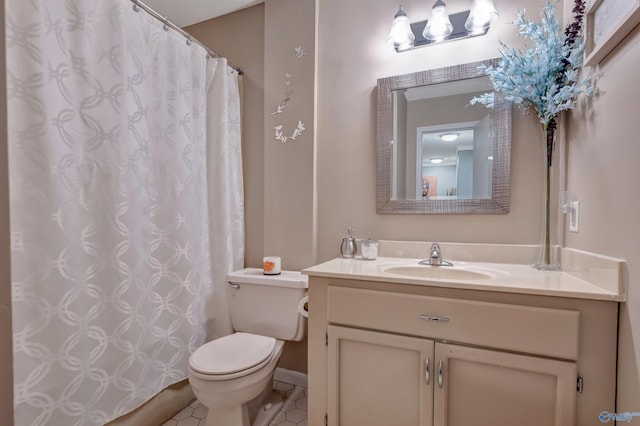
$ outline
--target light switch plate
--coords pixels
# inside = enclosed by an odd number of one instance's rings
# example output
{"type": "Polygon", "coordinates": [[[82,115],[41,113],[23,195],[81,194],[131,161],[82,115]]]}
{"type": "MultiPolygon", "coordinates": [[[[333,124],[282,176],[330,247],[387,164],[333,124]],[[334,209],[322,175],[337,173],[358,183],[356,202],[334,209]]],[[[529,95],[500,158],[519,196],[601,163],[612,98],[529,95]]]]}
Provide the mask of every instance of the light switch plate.
{"type": "Polygon", "coordinates": [[[570,204],[572,205],[572,210],[570,214],[570,221],[569,228],[570,232],[578,233],[579,231],[579,208],[580,204],[579,201],[574,201],[570,204]]]}

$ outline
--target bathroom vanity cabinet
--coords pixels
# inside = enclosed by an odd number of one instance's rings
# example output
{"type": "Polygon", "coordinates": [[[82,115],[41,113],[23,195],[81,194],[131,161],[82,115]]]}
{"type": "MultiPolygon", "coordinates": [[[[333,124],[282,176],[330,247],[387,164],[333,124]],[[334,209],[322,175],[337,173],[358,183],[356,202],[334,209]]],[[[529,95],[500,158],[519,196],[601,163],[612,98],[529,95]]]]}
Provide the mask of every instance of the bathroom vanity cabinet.
{"type": "Polygon", "coordinates": [[[574,424],[574,402],[576,363],[544,359],[411,337],[329,325],[329,343],[328,394],[333,396],[328,403],[328,424],[353,425],[489,425],[512,424],[537,426],[541,425],[574,424]]]}
{"type": "Polygon", "coordinates": [[[400,281],[369,280],[357,273],[351,278],[314,275],[312,267],[309,273],[309,399],[308,424],[314,426],[411,426],[499,426],[503,425],[540,426],[600,425],[598,414],[603,411],[615,412],[617,322],[618,302],[614,300],[593,300],[583,296],[574,298],[455,288],[404,283],[400,281]]]}

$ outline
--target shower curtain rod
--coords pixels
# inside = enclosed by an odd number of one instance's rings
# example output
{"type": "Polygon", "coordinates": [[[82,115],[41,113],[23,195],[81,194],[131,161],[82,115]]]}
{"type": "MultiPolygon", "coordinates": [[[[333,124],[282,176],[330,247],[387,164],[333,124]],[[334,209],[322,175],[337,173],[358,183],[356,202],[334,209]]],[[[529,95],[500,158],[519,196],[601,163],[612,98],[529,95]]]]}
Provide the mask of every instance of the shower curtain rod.
{"type": "MultiPolygon", "coordinates": [[[[211,49],[178,26],[169,20],[168,18],[161,15],[150,7],[138,0],[130,0],[133,4],[133,9],[137,12],[141,9],[145,11],[156,19],[164,23],[166,29],[171,28],[179,33],[187,39],[187,44],[195,43],[203,47],[210,56],[216,58],[222,57],[218,53],[211,49]]],[[[240,75],[244,74],[243,69],[228,62],[228,65],[235,69],[240,75]]]]}

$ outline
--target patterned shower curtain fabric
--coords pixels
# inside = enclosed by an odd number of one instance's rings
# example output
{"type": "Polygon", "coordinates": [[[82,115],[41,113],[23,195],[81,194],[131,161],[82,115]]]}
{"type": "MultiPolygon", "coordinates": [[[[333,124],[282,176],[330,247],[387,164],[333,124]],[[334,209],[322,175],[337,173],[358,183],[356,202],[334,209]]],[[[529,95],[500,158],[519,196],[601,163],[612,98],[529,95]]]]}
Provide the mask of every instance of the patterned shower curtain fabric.
{"type": "Polygon", "coordinates": [[[224,60],[209,59],[201,46],[186,44],[184,38],[143,12],[135,12],[128,0],[7,0],[6,7],[11,231],[15,425],[102,425],[138,407],[166,387],[187,378],[189,354],[204,342],[207,332],[206,308],[223,273],[242,265],[244,248],[238,94],[237,85],[224,60]],[[207,163],[225,164],[226,177],[213,173],[207,163]],[[231,191],[232,197],[208,197],[213,190],[231,191]],[[210,257],[215,250],[223,261],[212,269],[210,257]],[[215,240],[209,240],[210,227],[218,233],[215,240]],[[225,96],[217,96],[211,90],[222,90],[225,96]]]}

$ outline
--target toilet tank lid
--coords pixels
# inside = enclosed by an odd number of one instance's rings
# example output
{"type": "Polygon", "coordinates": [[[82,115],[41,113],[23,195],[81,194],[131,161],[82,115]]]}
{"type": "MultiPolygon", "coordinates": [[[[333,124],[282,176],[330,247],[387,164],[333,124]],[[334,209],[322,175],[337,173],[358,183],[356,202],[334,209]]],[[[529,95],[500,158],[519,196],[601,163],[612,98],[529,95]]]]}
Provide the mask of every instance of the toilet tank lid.
{"type": "Polygon", "coordinates": [[[246,268],[241,270],[231,272],[227,274],[227,281],[232,283],[243,284],[241,283],[249,284],[266,285],[296,288],[308,288],[308,276],[304,275],[298,271],[289,271],[283,270],[279,275],[267,275],[263,274],[263,270],[258,268],[246,268]]]}

